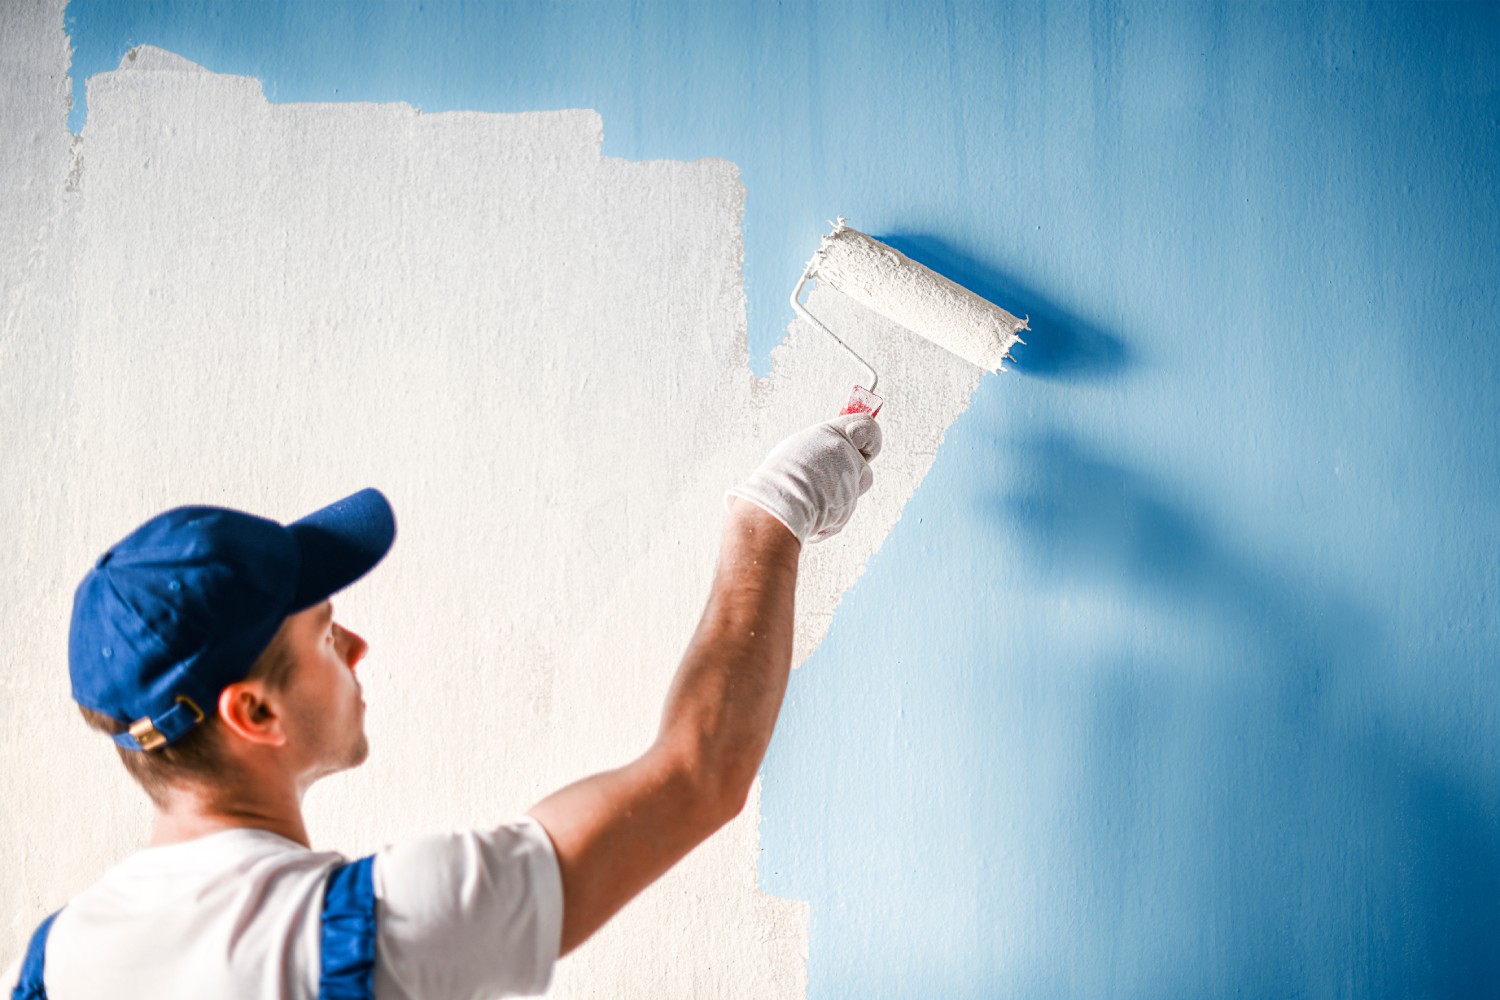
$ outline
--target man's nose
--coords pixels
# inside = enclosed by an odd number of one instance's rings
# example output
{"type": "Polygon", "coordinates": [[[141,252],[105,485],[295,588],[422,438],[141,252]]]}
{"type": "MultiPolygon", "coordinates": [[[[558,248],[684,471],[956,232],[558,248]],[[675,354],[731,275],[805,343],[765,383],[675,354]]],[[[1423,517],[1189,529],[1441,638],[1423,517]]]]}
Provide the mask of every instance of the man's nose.
{"type": "Polygon", "coordinates": [[[342,634],[346,660],[350,669],[354,670],[359,661],[363,659],[368,651],[368,643],[360,636],[349,629],[342,626],[337,626],[342,634]]]}

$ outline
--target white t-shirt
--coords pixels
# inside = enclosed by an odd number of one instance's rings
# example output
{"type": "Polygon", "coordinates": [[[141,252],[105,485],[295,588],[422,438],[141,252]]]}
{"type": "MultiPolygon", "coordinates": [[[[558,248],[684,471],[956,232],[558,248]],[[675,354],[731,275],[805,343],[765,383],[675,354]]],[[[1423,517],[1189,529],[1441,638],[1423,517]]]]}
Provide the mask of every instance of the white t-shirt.
{"type": "MultiPolygon", "coordinates": [[[[54,924],[47,944],[44,979],[49,1000],[252,998],[256,1000],[310,1000],[317,995],[320,968],[320,917],[327,874],[347,857],[315,851],[266,831],[240,829],[134,853],[69,902],[54,924]]],[[[373,868],[378,930],[375,994],[378,1000],[477,1000],[545,992],[559,953],[562,911],[561,879],[551,840],[536,820],[526,816],[491,831],[426,836],[379,850],[373,868]]],[[[5,997],[15,987],[19,959],[0,982],[5,997]]]]}

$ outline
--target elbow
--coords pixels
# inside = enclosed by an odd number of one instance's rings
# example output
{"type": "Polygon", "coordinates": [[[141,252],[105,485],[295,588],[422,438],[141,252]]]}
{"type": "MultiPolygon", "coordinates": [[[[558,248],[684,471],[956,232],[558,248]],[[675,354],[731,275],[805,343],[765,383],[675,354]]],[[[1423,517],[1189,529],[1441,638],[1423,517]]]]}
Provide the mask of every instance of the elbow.
{"type": "Polygon", "coordinates": [[[718,795],[705,801],[700,809],[696,810],[695,819],[698,827],[700,840],[706,839],[727,825],[743,812],[748,800],[748,795],[718,795]]]}
{"type": "Polygon", "coordinates": [[[727,768],[718,776],[709,804],[716,829],[728,824],[742,813],[748,805],[758,771],[741,768],[727,768]]]}
{"type": "Polygon", "coordinates": [[[755,775],[739,773],[741,769],[714,765],[697,756],[677,755],[671,769],[675,776],[673,783],[683,791],[682,799],[687,806],[683,811],[693,827],[697,828],[700,837],[705,838],[729,823],[743,812],[748,802],[755,775]]]}
{"type": "Polygon", "coordinates": [[[753,782],[753,778],[751,781],[737,781],[729,784],[726,789],[720,792],[715,803],[716,829],[728,824],[743,812],[748,803],[753,782]]]}

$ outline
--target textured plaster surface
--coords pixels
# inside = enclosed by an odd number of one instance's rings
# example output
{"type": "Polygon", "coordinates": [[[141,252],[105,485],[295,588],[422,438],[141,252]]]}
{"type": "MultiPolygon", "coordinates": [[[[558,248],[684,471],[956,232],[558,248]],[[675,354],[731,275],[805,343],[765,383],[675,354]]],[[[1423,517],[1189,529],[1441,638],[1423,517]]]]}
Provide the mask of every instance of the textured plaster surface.
{"type": "MultiPolygon", "coordinates": [[[[721,494],[785,433],[836,412],[857,372],[834,344],[799,326],[774,353],[771,377],[758,381],[747,367],[740,225],[744,194],[735,165],[722,160],[629,162],[600,155],[603,121],[592,112],[422,114],[404,104],[269,104],[255,79],[216,74],[148,45],[89,82],[89,119],[72,156],[65,120],[66,45],[56,4],[5,8],[3,133],[26,141],[5,144],[6,221],[19,238],[0,248],[6,306],[0,420],[11,470],[0,489],[0,522],[12,553],[1,596],[0,791],[28,820],[4,824],[1,953],[14,955],[35,921],[144,839],[149,816],[104,741],[86,731],[66,697],[66,627],[72,587],[96,554],[153,513],[181,503],[220,503],[288,520],[367,484],[382,488],[398,511],[398,541],[385,565],[335,601],[340,617],[372,643],[364,672],[373,757],[360,771],[325,782],[308,800],[315,845],[359,853],[408,834],[501,821],[567,781],[629,760],[653,738],[663,695],[707,593],[722,517],[721,494]]],[[[559,969],[556,996],[801,996],[805,989],[806,907],[756,887],[758,794],[742,815],[559,969]]],[[[805,553],[795,641],[798,664],[820,643],[840,599],[894,523],[980,379],[978,369],[817,290],[812,304],[884,373],[886,440],[875,486],[845,534],[805,553]]]]}

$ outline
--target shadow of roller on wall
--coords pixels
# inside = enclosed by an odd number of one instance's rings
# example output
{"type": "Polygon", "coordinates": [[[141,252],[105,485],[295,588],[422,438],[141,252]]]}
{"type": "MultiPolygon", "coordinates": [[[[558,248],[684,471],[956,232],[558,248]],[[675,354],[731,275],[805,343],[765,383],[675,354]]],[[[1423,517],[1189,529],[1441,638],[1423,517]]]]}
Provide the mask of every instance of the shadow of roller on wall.
{"type": "Polygon", "coordinates": [[[1043,379],[1109,381],[1121,375],[1131,363],[1129,351],[1120,339],[1051,302],[1031,287],[963,252],[940,238],[924,234],[897,233],[875,236],[905,255],[1012,313],[1029,317],[1030,331],[1025,334],[1025,345],[1012,349],[1018,363],[1006,369],[1043,379]]]}

